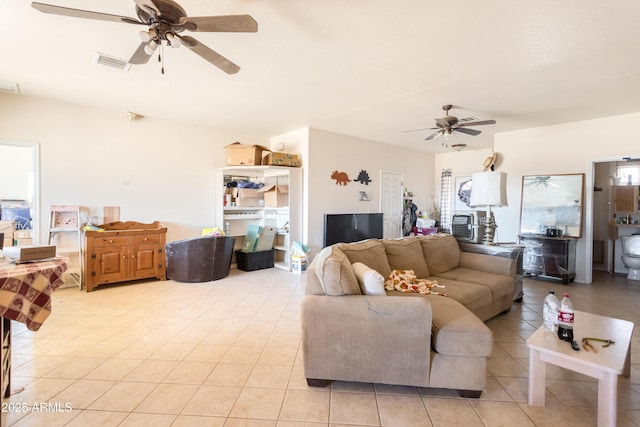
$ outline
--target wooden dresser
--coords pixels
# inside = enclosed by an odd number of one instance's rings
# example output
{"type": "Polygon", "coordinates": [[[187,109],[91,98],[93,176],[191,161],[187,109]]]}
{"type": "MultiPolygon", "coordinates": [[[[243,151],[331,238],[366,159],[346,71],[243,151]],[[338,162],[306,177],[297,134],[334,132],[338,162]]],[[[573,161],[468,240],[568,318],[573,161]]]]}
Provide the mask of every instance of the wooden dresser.
{"type": "Polygon", "coordinates": [[[95,287],[105,284],[135,280],[155,277],[161,280],[166,280],[165,257],[164,250],[167,228],[157,221],[150,224],[130,221],[126,222],[114,222],[98,226],[105,231],[84,231],[84,285],[87,292],[91,292],[95,287]]]}

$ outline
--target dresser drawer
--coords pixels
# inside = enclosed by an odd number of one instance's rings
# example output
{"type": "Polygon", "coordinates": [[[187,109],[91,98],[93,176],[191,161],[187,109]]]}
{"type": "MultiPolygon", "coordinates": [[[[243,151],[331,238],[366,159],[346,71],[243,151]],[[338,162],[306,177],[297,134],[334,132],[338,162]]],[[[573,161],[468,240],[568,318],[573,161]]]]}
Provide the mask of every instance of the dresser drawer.
{"type": "Polygon", "coordinates": [[[161,240],[160,236],[156,235],[150,235],[148,236],[135,236],[131,237],[131,244],[135,245],[146,244],[157,244],[161,242],[161,240]]]}
{"type": "Polygon", "coordinates": [[[106,236],[104,237],[94,238],[94,247],[100,247],[119,246],[128,245],[130,237],[112,237],[106,236]]]}

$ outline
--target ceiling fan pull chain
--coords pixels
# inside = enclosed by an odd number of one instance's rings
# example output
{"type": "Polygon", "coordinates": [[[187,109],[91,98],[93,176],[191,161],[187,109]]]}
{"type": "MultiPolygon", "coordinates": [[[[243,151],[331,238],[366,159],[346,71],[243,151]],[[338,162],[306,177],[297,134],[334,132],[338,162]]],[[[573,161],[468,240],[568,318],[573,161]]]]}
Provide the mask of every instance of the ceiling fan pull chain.
{"type": "Polygon", "coordinates": [[[158,57],[158,61],[161,62],[161,73],[163,76],[165,72],[164,69],[164,54],[163,49],[164,51],[164,46],[161,42],[160,47],[160,52],[158,57]]]}

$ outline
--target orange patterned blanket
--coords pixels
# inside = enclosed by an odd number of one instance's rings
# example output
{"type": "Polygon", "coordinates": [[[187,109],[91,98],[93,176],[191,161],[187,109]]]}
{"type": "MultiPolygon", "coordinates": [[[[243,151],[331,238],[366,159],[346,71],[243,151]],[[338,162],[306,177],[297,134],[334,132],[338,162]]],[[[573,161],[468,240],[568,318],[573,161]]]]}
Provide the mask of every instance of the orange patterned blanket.
{"type": "Polygon", "coordinates": [[[438,285],[437,281],[425,279],[418,279],[413,270],[393,270],[385,282],[385,290],[397,290],[401,292],[427,294],[433,294],[445,296],[447,294],[433,290],[433,288],[444,288],[444,285],[438,285]]]}

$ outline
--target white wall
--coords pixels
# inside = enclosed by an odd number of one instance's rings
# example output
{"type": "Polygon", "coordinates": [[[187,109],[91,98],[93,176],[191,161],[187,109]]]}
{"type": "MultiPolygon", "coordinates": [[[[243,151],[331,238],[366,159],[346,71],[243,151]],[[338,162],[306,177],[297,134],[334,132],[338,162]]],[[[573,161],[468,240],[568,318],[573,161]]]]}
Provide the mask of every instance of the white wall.
{"type": "Polygon", "coordinates": [[[2,145],[0,141],[0,158],[2,162],[0,169],[0,199],[26,200],[32,203],[29,185],[30,180],[34,175],[33,147],[29,147],[13,145],[2,145]]]}
{"type": "MultiPolygon", "coordinates": [[[[576,281],[583,282],[590,277],[591,268],[587,240],[594,238],[591,223],[592,211],[589,207],[593,200],[593,162],[620,159],[624,156],[640,157],[640,146],[637,141],[636,131],[640,126],[640,113],[629,114],[524,130],[496,134],[494,147],[501,157],[497,170],[508,173],[508,194],[509,206],[494,209],[498,226],[497,240],[503,242],[516,241],[519,228],[521,188],[522,176],[527,175],[573,173],[585,173],[587,178],[585,184],[585,194],[586,208],[584,212],[582,238],[577,242],[576,281]]],[[[439,179],[440,169],[449,167],[455,170],[458,164],[471,164],[480,166],[489,153],[478,150],[436,156],[436,179],[439,179]]],[[[598,209],[607,209],[607,206],[597,206],[598,209]]]]}
{"type": "Polygon", "coordinates": [[[323,214],[328,213],[364,213],[380,211],[380,170],[399,172],[404,174],[404,186],[415,195],[413,200],[419,209],[427,209],[434,189],[434,155],[422,152],[405,149],[317,129],[309,129],[309,162],[307,174],[309,201],[308,205],[309,221],[308,244],[314,253],[321,249],[323,238],[323,214]],[[346,172],[351,180],[346,186],[337,185],[331,177],[333,171],[346,172]],[[361,170],[366,170],[371,180],[368,186],[354,181],[361,170]],[[358,191],[366,191],[370,201],[358,201],[358,191]]]}
{"type": "Polygon", "coordinates": [[[49,206],[61,204],[84,206],[87,216],[102,216],[103,206],[121,206],[121,219],[144,222],[161,221],[168,227],[168,241],[199,235],[203,227],[223,226],[215,221],[215,170],[225,165],[226,158],[224,146],[234,141],[275,147],[280,141],[285,144],[284,151],[301,154],[303,158],[305,195],[306,202],[303,208],[309,219],[305,239],[315,252],[321,248],[324,212],[379,212],[379,177],[381,169],[404,173],[405,186],[415,194],[414,201],[422,210],[428,208],[429,195],[434,191],[434,159],[432,155],[315,129],[305,128],[272,138],[255,135],[242,135],[176,122],[146,118],[128,122],[121,111],[103,110],[49,100],[0,93],[0,140],[40,142],[41,184],[41,241],[45,241],[49,206]],[[347,171],[353,181],[362,168],[368,172],[372,181],[369,185],[352,182],[346,187],[336,186],[330,175],[333,170],[347,171]],[[363,203],[357,200],[357,191],[368,191],[371,200],[363,203]]]}
{"type": "Polygon", "coordinates": [[[270,148],[274,151],[280,151],[300,155],[301,157],[303,172],[303,184],[302,182],[303,199],[301,204],[302,208],[301,217],[302,215],[302,238],[303,242],[309,242],[309,227],[307,215],[309,211],[309,191],[308,184],[309,180],[308,176],[309,172],[309,128],[305,127],[288,133],[272,137],[270,148]]]}
{"type": "Polygon", "coordinates": [[[170,121],[145,118],[129,122],[120,111],[104,110],[47,100],[0,93],[0,140],[40,142],[41,178],[41,241],[45,238],[49,206],[62,204],[88,207],[88,215],[102,216],[102,206],[121,206],[121,219],[143,222],[162,221],[168,228],[167,241],[199,235],[202,228],[216,225],[214,205],[215,169],[225,165],[225,145],[237,141],[248,144],[268,144],[268,138],[252,135],[241,135],[170,121]]]}

